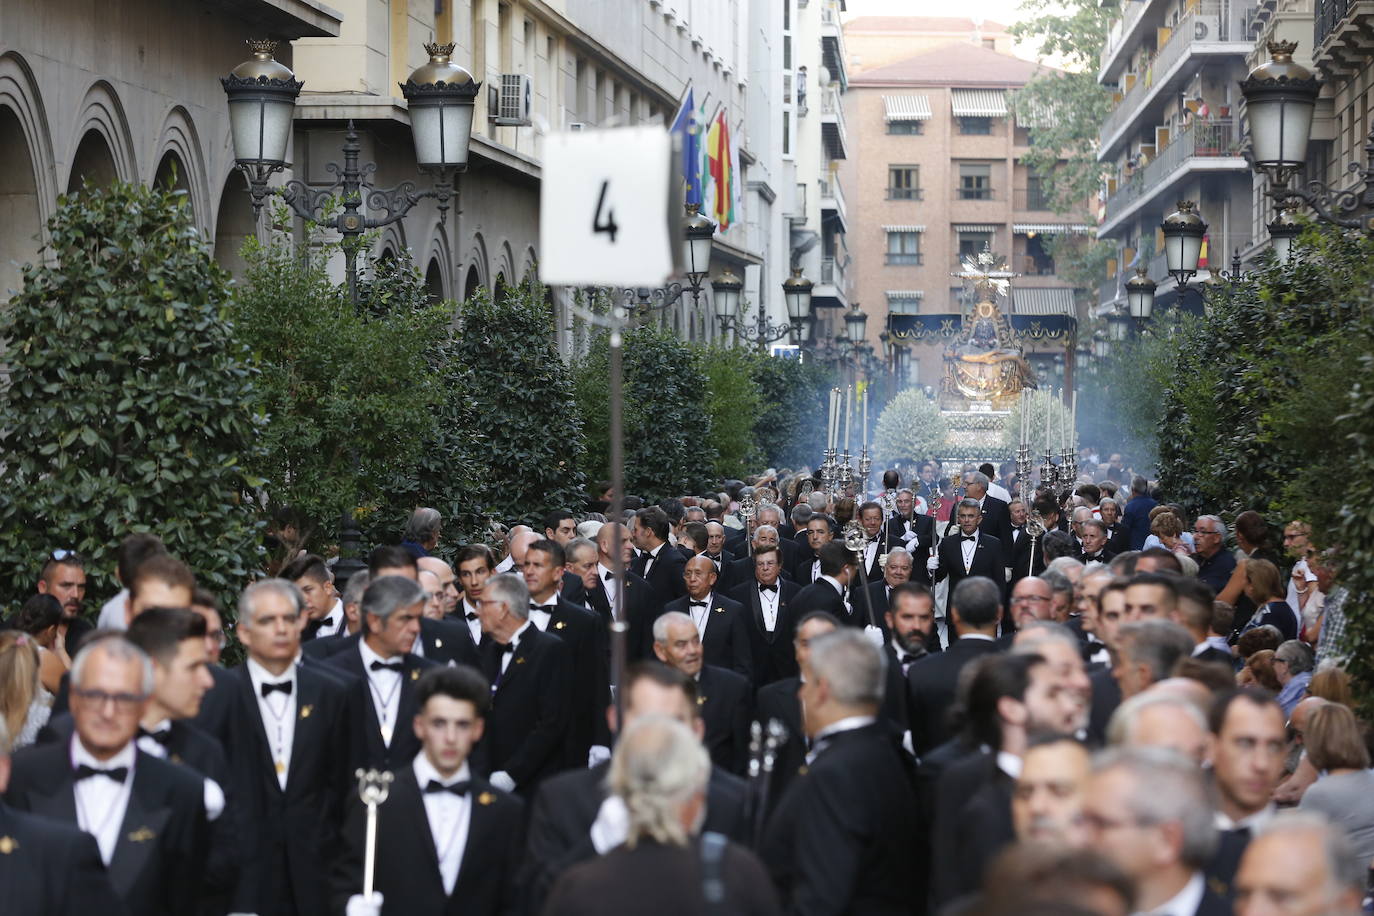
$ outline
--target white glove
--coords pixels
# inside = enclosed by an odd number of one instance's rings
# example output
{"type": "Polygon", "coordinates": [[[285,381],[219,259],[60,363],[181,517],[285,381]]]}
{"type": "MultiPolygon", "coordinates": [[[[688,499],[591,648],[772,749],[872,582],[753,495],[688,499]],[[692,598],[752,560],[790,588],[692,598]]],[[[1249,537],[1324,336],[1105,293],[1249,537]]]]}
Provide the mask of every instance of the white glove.
{"type": "Polygon", "coordinates": [[[496,788],[506,792],[514,792],[516,784],[512,777],[506,771],[497,771],[490,776],[488,781],[496,788]]]}
{"type": "Polygon", "coordinates": [[[590,768],[597,766],[598,764],[611,758],[611,751],[608,747],[601,745],[592,745],[589,749],[587,766],[590,768]]]}
{"type": "Polygon", "coordinates": [[[914,747],[912,734],[910,730],[903,731],[902,745],[903,749],[909,753],[913,757],[917,757],[914,747]]]}
{"type": "Polygon", "coordinates": [[[926,566],[929,571],[934,572],[939,569],[939,559],[937,555],[932,555],[928,558],[926,566]]]}
{"type": "Polygon", "coordinates": [[[870,624],[864,627],[864,631],[865,635],[874,646],[881,649],[884,644],[884,638],[882,630],[878,627],[870,624]]]}
{"type": "Polygon", "coordinates": [[[598,854],[602,855],[623,844],[628,837],[629,825],[628,810],[620,796],[610,795],[602,802],[595,820],[590,830],[590,838],[598,854]]]}
{"type": "Polygon", "coordinates": [[[370,897],[365,897],[360,894],[351,895],[346,905],[345,916],[380,916],[383,902],[383,897],[381,893],[374,890],[370,897]]]}

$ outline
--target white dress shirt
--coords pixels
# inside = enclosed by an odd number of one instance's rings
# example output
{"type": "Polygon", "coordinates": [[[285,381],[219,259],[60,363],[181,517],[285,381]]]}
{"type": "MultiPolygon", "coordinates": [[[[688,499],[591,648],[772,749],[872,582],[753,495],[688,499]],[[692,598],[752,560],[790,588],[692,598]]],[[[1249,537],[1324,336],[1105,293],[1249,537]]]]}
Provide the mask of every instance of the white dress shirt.
{"type": "Polygon", "coordinates": [[[403,657],[384,658],[370,648],[364,638],[358,644],[364,670],[368,680],[368,686],[383,742],[389,746],[396,727],[402,686],[403,672],[384,669],[372,669],[373,661],[389,665],[403,662],[403,657]]]}
{"type": "Polygon", "coordinates": [[[86,750],[77,735],[73,735],[70,746],[70,757],[73,770],[82,765],[105,770],[123,767],[128,769],[123,783],[98,774],[73,783],[78,827],[96,838],[103,862],[108,867],[114,854],[126,812],[133,783],[136,754],[136,746],[132,741],[106,761],[99,761],[86,750]]]}
{"type": "Polygon", "coordinates": [[[316,633],[315,638],[344,635],[346,618],[341,599],[336,599],[335,603],[327,615],[321,618],[321,624],[316,633]]]}
{"type": "Polygon", "coordinates": [[[530,601],[533,606],[529,612],[529,620],[542,632],[547,632],[551,622],[552,610],[557,606],[558,594],[556,590],[547,598],[543,604],[539,604],[538,600],[531,596],[530,601]]]}
{"type": "Polygon", "coordinates": [[[687,597],[689,614],[697,628],[699,638],[704,640],[707,628],[709,624],[714,596],[714,592],[710,592],[703,598],[704,606],[693,606],[694,599],[689,595],[687,597]]]}
{"type": "Polygon", "coordinates": [[[506,557],[497,564],[494,571],[494,575],[498,575],[514,571],[515,567],[515,562],[512,556],[508,554],[506,557]]]}
{"type": "Polygon", "coordinates": [[[614,572],[599,562],[597,568],[597,575],[602,585],[613,619],[620,619],[617,604],[617,592],[614,572]]]}
{"type": "Polygon", "coordinates": [[[1142,911],[1140,916],[1192,916],[1196,913],[1204,895],[1205,879],[1201,871],[1194,873],[1177,895],[1162,904],[1147,911],[1142,911]]]}
{"type": "Polygon", "coordinates": [[[413,769],[422,797],[445,893],[451,895],[456,884],[469,833],[472,807],[471,792],[462,796],[449,792],[426,792],[425,788],[432,781],[448,786],[458,782],[471,781],[471,769],[466,760],[452,779],[443,779],[421,751],[414,759],[413,769]]]}
{"type": "Polygon", "coordinates": [[[777,621],[780,596],[780,579],[772,590],[765,590],[761,584],[755,583],[758,590],[760,605],[766,631],[771,633],[775,630],[777,621]]]}
{"type": "MultiPolygon", "coordinates": [[[[136,741],[138,749],[148,754],[165,760],[169,756],[166,747],[150,735],[162,733],[171,729],[171,719],[164,719],[147,731],[151,734],[139,736],[136,741]]],[[[222,814],[225,804],[225,798],[222,789],[216,781],[206,776],[204,780],[204,799],[208,821],[215,821],[222,814]]]]}
{"type": "Polygon", "coordinates": [[[474,644],[480,644],[482,635],[480,619],[476,618],[477,608],[467,602],[465,597],[462,602],[462,608],[464,616],[464,621],[468,628],[474,644]],[[470,617],[467,615],[475,615],[470,617]]]}
{"type": "Polygon", "coordinates": [[[864,561],[864,567],[865,573],[872,569],[876,555],[880,545],[878,539],[873,539],[865,546],[864,561]]]}
{"type": "MultiPolygon", "coordinates": [[[[971,570],[971,566],[980,535],[979,531],[976,530],[972,536],[974,540],[961,540],[960,545],[963,561],[966,573],[971,570]]],[[[963,534],[961,530],[957,537],[964,538],[963,534]]]]}
{"type": "Polygon", "coordinates": [[[642,576],[647,579],[653,566],[663,549],[669,545],[665,542],[648,551],[642,576]]]}
{"type": "Polygon", "coordinates": [[[520,641],[532,625],[528,619],[516,632],[512,637],[509,644],[512,648],[510,652],[505,652],[501,654],[500,671],[503,676],[511,662],[518,647],[520,641]]]}
{"type": "Polygon", "coordinates": [[[290,665],[285,673],[279,677],[273,675],[255,661],[250,658],[245,661],[268,743],[268,749],[272,756],[280,787],[285,789],[291,759],[297,701],[299,689],[296,674],[296,665],[290,665]],[[263,683],[277,683],[288,680],[291,684],[289,695],[276,690],[264,698],[261,688],[263,683]]]}
{"type": "Polygon", "coordinates": [[[820,565],[820,560],[817,559],[813,561],[811,569],[811,581],[813,583],[821,578],[820,565]]]}

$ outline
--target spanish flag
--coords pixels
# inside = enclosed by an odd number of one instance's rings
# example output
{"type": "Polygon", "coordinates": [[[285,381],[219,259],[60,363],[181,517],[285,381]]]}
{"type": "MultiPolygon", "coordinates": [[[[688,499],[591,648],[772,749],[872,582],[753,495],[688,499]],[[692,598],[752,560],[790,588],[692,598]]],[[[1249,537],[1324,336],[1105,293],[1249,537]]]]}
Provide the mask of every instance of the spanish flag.
{"type": "Polygon", "coordinates": [[[713,121],[706,135],[707,170],[714,183],[714,192],[711,197],[711,216],[718,224],[720,232],[726,230],[734,219],[734,186],[735,179],[730,138],[723,106],[713,121]]]}

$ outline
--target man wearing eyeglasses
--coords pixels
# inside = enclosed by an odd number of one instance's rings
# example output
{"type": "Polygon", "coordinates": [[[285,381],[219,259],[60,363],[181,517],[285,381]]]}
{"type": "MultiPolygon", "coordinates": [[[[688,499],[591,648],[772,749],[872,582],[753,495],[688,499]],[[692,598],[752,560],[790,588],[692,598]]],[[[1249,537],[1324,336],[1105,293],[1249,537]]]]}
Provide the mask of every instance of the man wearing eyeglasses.
{"type": "Polygon", "coordinates": [[[75,825],[94,836],[116,895],[129,913],[177,916],[194,911],[206,862],[207,823],[203,781],[194,772],[144,752],[134,743],[139,724],[154,686],[153,668],[147,654],[120,635],[106,635],[89,641],[77,655],[71,674],[71,711],[75,731],[70,741],[26,748],[15,755],[6,801],[16,808],[75,825]]]}
{"type": "Polygon", "coordinates": [[[37,593],[53,595],[62,605],[62,615],[58,631],[58,636],[64,638],[66,651],[70,657],[75,657],[81,639],[93,629],[93,625],[81,617],[87,582],[84,567],[85,560],[72,549],[56,549],[45,558],[37,585],[37,593]]]}
{"type": "Polygon", "coordinates": [[[1235,569],[1236,560],[1233,554],[1225,548],[1226,527],[1219,517],[1212,515],[1198,516],[1193,529],[1196,552],[1191,556],[1198,564],[1197,578],[1219,593],[1229,582],[1235,569]]]}

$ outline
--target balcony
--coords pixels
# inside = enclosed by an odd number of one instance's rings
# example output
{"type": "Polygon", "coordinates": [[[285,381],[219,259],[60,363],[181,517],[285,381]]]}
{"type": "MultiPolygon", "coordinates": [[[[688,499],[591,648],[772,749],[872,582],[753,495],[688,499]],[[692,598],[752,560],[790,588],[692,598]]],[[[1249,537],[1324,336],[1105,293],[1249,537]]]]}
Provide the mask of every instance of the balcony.
{"type": "Polygon", "coordinates": [[[1108,237],[1124,218],[1135,212],[1145,202],[1168,192],[1172,184],[1186,174],[1193,172],[1249,171],[1249,167],[1239,150],[1239,135],[1233,121],[1229,120],[1200,121],[1183,131],[1148,164],[1134,173],[1106,202],[1104,220],[1099,230],[1099,237],[1108,237]]]}
{"type": "Polygon", "coordinates": [[[820,203],[823,219],[826,212],[830,211],[835,213],[841,227],[841,231],[847,232],[847,215],[845,199],[839,182],[832,174],[832,177],[818,179],[820,203]]]}
{"type": "Polygon", "coordinates": [[[1368,66],[1369,56],[1368,32],[1374,17],[1374,3],[1369,0],[1316,0],[1314,14],[1314,61],[1325,71],[1338,76],[1349,76],[1360,72],[1368,66]]]}
{"type": "Polygon", "coordinates": [[[992,187],[956,187],[953,192],[953,199],[965,201],[991,201],[995,199],[994,190],[992,187]]]}
{"type": "Polygon", "coordinates": [[[1242,58],[1253,49],[1253,42],[1249,40],[1249,25],[1255,14],[1256,4],[1250,0],[1222,0],[1222,2],[1205,2],[1181,18],[1153,59],[1146,63],[1131,87],[1104,122],[1099,134],[1098,159],[1104,161],[1111,159],[1135,122],[1147,115],[1150,104],[1163,97],[1166,90],[1194,75],[1201,61],[1191,61],[1195,57],[1236,56],[1242,58]]]}
{"type": "Polygon", "coordinates": [[[821,258],[819,273],[820,281],[813,289],[813,303],[819,308],[848,308],[848,290],[846,278],[846,269],[842,261],[833,256],[825,256],[821,258]]]}
{"type": "Polygon", "coordinates": [[[1122,17],[1118,28],[1112,29],[1100,57],[1099,68],[1099,81],[1110,82],[1116,79],[1120,67],[1124,65],[1131,49],[1138,45],[1147,27],[1144,14],[1156,0],[1131,0],[1122,4],[1122,17]]]}
{"type": "Polygon", "coordinates": [[[847,158],[847,131],[839,92],[831,88],[823,91],[821,109],[822,138],[825,152],[828,159],[834,160],[847,158]]]}
{"type": "Polygon", "coordinates": [[[843,92],[847,89],[847,73],[846,69],[847,53],[844,45],[843,32],[839,14],[839,3],[827,1],[821,10],[821,29],[822,55],[823,63],[843,92]]]}
{"type": "Polygon", "coordinates": [[[1017,211],[1042,211],[1047,212],[1052,211],[1051,199],[1049,194],[1040,188],[1023,188],[1014,190],[1014,206],[1017,211]]]}
{"type": "Polygon", "coordinates": [[[923,188],[912,188],[894,187],[888,186],[886,193],[886,200],[924,200],[923,188]]]}

